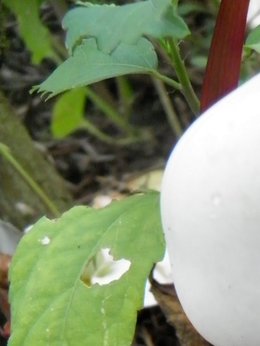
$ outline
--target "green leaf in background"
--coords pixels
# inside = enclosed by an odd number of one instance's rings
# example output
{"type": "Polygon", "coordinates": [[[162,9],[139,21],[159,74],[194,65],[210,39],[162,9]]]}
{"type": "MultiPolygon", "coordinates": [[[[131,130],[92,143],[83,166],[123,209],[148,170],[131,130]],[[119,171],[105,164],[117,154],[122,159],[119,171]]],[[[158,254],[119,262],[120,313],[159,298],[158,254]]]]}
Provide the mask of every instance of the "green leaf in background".
{"type": "Polygon", "coordinates": [[[39,17],[39,12],[40,4],[44,1],[40,0],[27,0],[23,1],[15,0],[3,0],[4,4],[14,13],[18,21],[21,35],[24,40],[27,47],[32,53],[32,59],[33,63],[40,63],[43,58],[50,57],[56,57],[51,43],[51,36],[48,30],[42,23],[39,17]]]}
{"type": "Polygon", "coordinates": [[[63,21],[64,28],[68,30],[66,40],[66,44],[71,54],[75,46],[81,43],[82,38],[91,37],[96,38],[98,49],[105,53],[110,53],[122,43],[131,44],[136,44],[140,37],[147,35],[156,38],[162,38],[168,36],[176,38],[183,38],[190,33],[184,21],[178,15],[174,13],[174,8],[170,0],[148,0],[120,6],[110,5],[94,5],[89,3],[84,6],[78,7],[68,12],[63,21]]]}
{"type": "Polygon", "coordinates": [[[260,25],[259,25],[250,32],[246,40],[245,45],[246,48],[249,48],[257,52],[258,53],[260,53],[260,25]]]}
{"type": "MultiPolygon", "coordinates": [[[[158,193],[148,193],[130,197],[122,201],[116,202],[103,209],[96,210],[85,207],[75,207],[56,220],[40,219],[33,228],[21,241],[12,262],[10,273],[11,286],[10,291],[10,297],[12,309],[12,331],[8,346],[44,346],[48,345],[57,346],[65,345],[76,346],[83,345],[130,346],[135,328],[137,310],[142,307],[145,282],[154,263],[160,260],[164,253],[164,242],[160,219],[158,193]],[[98,266],[100,261],[100,252],[108,248],[116,263],[120,261],[131,262],[126,271],[119,279],[106,284],[99,284],[90,276],[99,271],[92,268],[98,266]]],[[[104,276],[111,268],[110,264],[105,268],[100,268],[104,276]]]]}
{"type": "Polygon", "coordinates": [[[63,63],[41,84],[35,87],[39,92],[50,93],[50,97],[69,89],[79,87],[110,78],[126,74],[137,73],[147,73],[151,70],[156,68],[157,64],[157,56],[151,43],[146,38],[140,38],[136,44],[137,45],[132,45],[124,43],[120,44],[111,54],[104,53],[97,48],[95,39],[91,39],[84,40],[82,44],[75,49],[73,55],[70,57],[63,63]]]}
{"type": "Polygon", "coordinates": [[[148,73],[157,68],[157,57],[152,44],[142,36],[147,35],[156,38],[171,36],[177,38],[182,38],[190,33],[183,20],[176,14],[175,5],[171,5],[171,0],[149,0],[120,6],[110,5],[98,5],[88,4],[76,8],[68,12],[64,19],[63,24],[67,31],[66,45],[71,55],[63,64],[59,66],[47,80],[33,89],[45,93],[50,93],[49,97],[69,89],[86,85],[105,79],[132,73],[148,73]]]}
{"type": "Polygon", "coordinates": [[[53,116],[51,126],[52,133],[54,137],[59,138],[63,138],[70,134],[81,126],[84,122],[84,109],[86,98],[86,92],[85,88],[77,88],[69,91],[63,94],[57,101],[54,106],[53,111],[53,116]]]}

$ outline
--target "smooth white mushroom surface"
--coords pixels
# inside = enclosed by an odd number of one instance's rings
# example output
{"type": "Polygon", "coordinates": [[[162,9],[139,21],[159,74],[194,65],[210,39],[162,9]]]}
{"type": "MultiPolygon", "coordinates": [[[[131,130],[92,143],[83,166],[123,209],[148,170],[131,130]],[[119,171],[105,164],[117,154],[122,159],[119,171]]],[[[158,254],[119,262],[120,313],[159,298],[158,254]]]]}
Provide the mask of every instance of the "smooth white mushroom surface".
{"type": "Polygon", "coordinates": [[[167,164],[162,184],[161,201],[161,212],[166,241],[172,266],[173,278],[180,301],[191,322],[201,335],[215,346],[260,346],[260,340],[260,74],[224,98],[204,113],[185,133],[174,149],[167,164]]]}
{"type": "Polygon", "coordinates": [[[252,26],[253,28],[260,24],[260,1],[258,0],[250,0],[249,4],[248,15],[247,20],[251,28],[252,26]]]}

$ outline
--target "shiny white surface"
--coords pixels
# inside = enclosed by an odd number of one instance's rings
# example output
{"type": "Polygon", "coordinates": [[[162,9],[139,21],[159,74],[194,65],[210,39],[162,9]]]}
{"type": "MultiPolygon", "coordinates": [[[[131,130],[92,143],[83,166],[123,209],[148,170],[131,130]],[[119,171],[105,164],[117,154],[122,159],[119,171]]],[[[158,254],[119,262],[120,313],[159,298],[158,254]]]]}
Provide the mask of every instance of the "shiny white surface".
{"type": "Polygon", "coordinates": [[[260,346],[260,186],[260,75],[259,75],[216,104],[197,120],[183,136],[175,148],[168,162],[162,184],[161,211],[169,255],[171,260],[174,281],[178,295],[185,311],[197,330],[210,342],[216,346],[260,346]]]}
{"type": "Polygon", "coordinates": [[[260,1],[258,0],[250,0],[248,13],[248,17],[247,19],[251,27],[255,27],[260,24],[260,1]]]}

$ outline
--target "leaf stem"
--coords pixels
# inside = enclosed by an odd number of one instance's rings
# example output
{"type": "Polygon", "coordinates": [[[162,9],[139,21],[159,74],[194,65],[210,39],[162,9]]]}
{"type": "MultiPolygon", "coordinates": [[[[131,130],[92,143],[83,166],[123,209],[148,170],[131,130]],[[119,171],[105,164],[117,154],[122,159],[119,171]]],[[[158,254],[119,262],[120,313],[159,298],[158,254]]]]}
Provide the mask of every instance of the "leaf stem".
{"type": "Polygon", "coordinates": [[[95,103],[98,108],[103,111],[110,120],[122,130],[131,135],[133,134],[133,130],[129,123],[118,113],[115,109],[94,92],[91,88],[87,87],[86,86],[86,91],[87,95],[91,100],[91,101],[95,103]]]}
{"type": "Polygon", "coordinates": [[[116,78],[117,88],[119,98],[121,113],[123,114],[124,118],[129,120],[130,115],[132,110],[132,106],[134,99],[134,93],[130,84],[129,80],[124,76],[120,76],[116,78]]]}
{"type": "Polygon", "coordinates": [[[153,80],[154,85],[158,93],[161,102],[167,117],[169,123],[173,131],[176,135],[179,138],[182,134],[183,133],[181,125],[176,113],[174,109],[171,101],[167,93],[167,91],[163,82],[155,78],[152,78],[153,80]]]}
{"type": "Polygon", "coordinates": [[[115,139],[110,136],[106,134],[102,131],[100,130],[93,124],[88,120],[84,118],[84,122],[79,126],[82,128],[86,129],[87,131],[98,139],[108,144],[115,144],[115,139]]]}
{"type": "Polygon", "coordinates": [[[0,144],[0,153],[13,167],[21,176],[36,194],[42,201],[53,215],[55,217],[59,217],[60,213],[58,209],[55,205],[49,198],[42,189],[32,178],[12,155],[10,150],[5,144],[1,143],[0,144]]]}
{"type": "Polygon", "coordinates": [[[168,45],[169,47],[168,52],[170,56],[178,78],[182,87],[182,92],[188,103],[190,107],[190,108],[195,115],[199,113],[200,107],[200,103],[198,98],[195,93],[190,81],[184,62],[181,57],[179,47],[177,43],[173,38],[167,40],[168,45]]]}
{"type": "Polygon", "coordinates": [[[81,128],[85,128],[88,132],[101,141],[108,144],[113,145],[122,146],[127,145],[138,142],[142,139],[147,139],[139,136],[135,136],[131,135],[124,138],[116,138],[108,135],[99,129],[87,119],[84,119],[84,121],[81,125],[81,128]]]}
{"type": "Polygon", "coordinates": [[[174,80],[162,74],[156,70],[151,70],[149,73],[151,76],[156,78],[160,80],[166,84],[180,91],[184,90],[183,89],[181,84],[174,80]]]}

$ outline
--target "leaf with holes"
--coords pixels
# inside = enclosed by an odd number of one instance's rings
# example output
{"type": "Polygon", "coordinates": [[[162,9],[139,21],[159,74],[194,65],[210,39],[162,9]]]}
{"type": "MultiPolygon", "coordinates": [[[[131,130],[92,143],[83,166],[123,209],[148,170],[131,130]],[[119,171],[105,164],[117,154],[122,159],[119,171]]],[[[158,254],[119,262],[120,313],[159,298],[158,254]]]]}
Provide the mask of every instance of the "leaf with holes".
{"type": "Polygon", "coordinates": [[[41,92],[48,93],[52,96],[72,88],[80,87],[106,79],[126,74],[135,73],[148,73],[151,69],[155,69],[157,65],[157,57],[152,45],[146,38],[140,38],[136,45],[132,45],[123,43],[119,46],[110,54],[105,53],[99,50],[94,39],[91,38],[86,40],[79,46],[75,50],[72,56],[70,57],[63,63],[41,84],[33,88],[41,92]]]}
{"type": "Polygon", "coordinates": [[[110,5],[95,5],[87,3],[86,6],[78,7],[68,12],[63,21],[64,28],[67,29],[66,45],[71,53],[75,47],[81,44],[82,39],[92,37],[96,38],[98,49],[105,53],[110,53],[123,43],[134,45],[143,35],[155,38],[171,37],[178,38],[183,38],[190,33],[184,21],[176,14],[175,7],[170,0],[148,0],[120,6],[110,5]]]}
{"type": "Polygon", "coordinates": [[[67,30],[66,45],[71,55],[64,63],[60,65],[46,81],[32,89],[45,93],[50,93],[49,97],[69,89],[91,84],[105,79],[128,74],[139,73],[149,73],[157,68],[157,56],[152,44],[146,36],[159,39],[165,37],[182,38],[190,33],[185,23],[176,13],[176,4],[172,4],[170,0],[149,0],[120,6],[110,5],[99,5],[87,4],[71,10],[64,18],[63,25],[67,30]]]}
{"type": "Polygon", "coordinates": [[[164,241],[160,221],[159,196],[156,192],[130,197],[122,201],[116,202],[103,209],[96,210],[85,207],[74,207],[57,220],[40,219],[33,228],[22,240],[13,259],[10,272],[11,285],[10,294],[12,313],[12,330],[9,346],[23,345],[32,346],[89,345],[130,346],[135,328],[137,310],[142,307],[145,282],[154,263],[162,258],[164,251],[164,241]]]}

